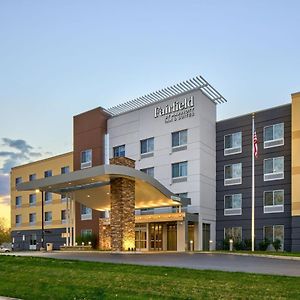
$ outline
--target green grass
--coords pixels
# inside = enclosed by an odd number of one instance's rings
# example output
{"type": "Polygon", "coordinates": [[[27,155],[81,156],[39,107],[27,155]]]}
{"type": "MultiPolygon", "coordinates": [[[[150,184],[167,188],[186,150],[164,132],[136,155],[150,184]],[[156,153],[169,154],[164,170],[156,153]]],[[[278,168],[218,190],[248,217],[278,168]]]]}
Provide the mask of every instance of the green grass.
{"type": "Polygon", "coordinates": [[[129,299],[300,299],[300,278],[296,277],[275,276],[215,271],[205,271],[174,268],[141,266],[60,260],[24,257],[0,256],[0,295],[32,300],[37,299],[129,299]]]}

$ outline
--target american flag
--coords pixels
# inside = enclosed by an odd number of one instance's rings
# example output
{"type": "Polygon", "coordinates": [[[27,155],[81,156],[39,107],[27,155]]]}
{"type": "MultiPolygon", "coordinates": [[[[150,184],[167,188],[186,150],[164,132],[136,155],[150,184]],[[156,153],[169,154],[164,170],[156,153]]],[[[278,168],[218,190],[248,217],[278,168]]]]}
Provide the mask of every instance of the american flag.
{"type": "Polygon", "coordinates": [[[255,158],[259,157],[258,156],[258,143],[256,131],[254,131],[253,138],[253,144],[254,150],[253,148],[255,158]]]}

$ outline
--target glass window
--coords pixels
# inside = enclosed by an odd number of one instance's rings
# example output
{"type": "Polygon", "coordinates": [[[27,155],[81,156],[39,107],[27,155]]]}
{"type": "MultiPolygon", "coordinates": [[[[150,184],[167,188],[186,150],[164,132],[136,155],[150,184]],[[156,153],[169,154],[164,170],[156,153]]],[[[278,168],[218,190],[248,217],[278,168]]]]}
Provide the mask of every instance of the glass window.
{"type": "Polygon", "coordinates": [[[91,236],[92,234],[92,229],[82,229],[81,232],[81,236],[91,236]]]}
{"type": "Polygon", "coordinates": [[[113,151],[114,157],[125,157],[125,145],[119,145],[121,146],[117,146],[113,148],[113,151]]]}
{"type": "Polygon", "coordinates": [[[173,132],[172,135],[172,147],[176,147],[180,146],[187,145],[187,130],[180,130],[182,131],[173,132]]]}
{"type": "Polygon", "coordinates": [[[62,221],[66,220],[66,210],[61,210],[61,219],[62,221]]]}
{"type": "Polygon", "coordinates": [[[186,162],[181,162],[172,164],[172,178],[182,177],[186,177],[187,175],[187,162],[185,161],[186,162]]]}
{"type": "Polygon", "coordinates": [[[266,239],[270,241],[271,242],[276,241],[274,240],[279,239],[281,242],[281,250],[283,250],[284,240],[284,225],[274,225],[272,226],[265,226],[264,229],[264,239],[266,239]]]}
{"type": "Polygon", "coordinates": [[[151,168],[146,168],[140,170],[150,176],[154,177],[154,167],[149,167],[151,168]]]}
{"type": "Polygon", "coordinates": [[[16,207],[21,207],[22,203],[22,196],[17,196],[15,199],[16,207]]]}
{"type": "Polygon", "coordinates": [[[239,132],[231,134],[225,136],[224,139],[225,149],[240,148],[242,147],[242,132],[239,132]]]}
{"type": "Polygon", "coordinates": [[[48,170],[44,172],[44,177],[51,177],[52,175],[52,170],[48,170]]]}
{"type": "Polygon", "coordinates": [[[82,204],[81,205],[81,220],[91,220],[92,218],[92,209],[82,204]]]}
{"type": "Polygon", "coordinates": [[[30,225],[32,225],[36,223],[36,213],[30,213],[29,216],[29,221],[30,225]]]}
{"type": "Polygon", "coordinates": [[[45,221],[47,222],[51,222],[52,220],[52,212],[51,211],[47,211],[46,213],[45,211],[45,221]]]}
{"type": "Polygon", "coordinates": [[[50,192],[45,192],[45,203],[48,203],[52,201],[52,193],[50,192]]]}
{"type": "Polygon", "coordinates": [[[279,205],[283,205],[284,201],[284,190],[275,190],[273,191],[268,191],[264,192],[264,201],[265,199],[264,205],[267,206],[279,205]]]}
{"type": "Polygon", "coordinates": [[[272,141],[282,139],[284,139],[284,123],[281,123],[273,125],[269,126],[266,126],[264,129],[264,141],[272,141]]]}
{"type": "Polygon", "coordinates": [[[81,152],[81,169],[85,168],[93,166],[92,165],[92,150],[90,149],[86,150],[81,152]]]}
{"type": "Polygon", "coordinates": [[[17,177],[15,180],[16,185],[20,183],[22,183],[22,177],[17,177]]]}
{"type": "Polygon", "coordinates": [[[225,195],[225,209],[232,209],[241,208],[242,206],[242,194],[234,194],[232,195],[225,195]]]}
{"type": "Polygon", "coordinates": [[[146,140],[141,140],[141,154],[150,153],[154,151],[154,138],[152,137],[153,138],[144,139],[146,140]]]}
{"type": "Polygon", "coordinates": [[[224,228],[224,238],[227,239],[233,239],[234,242],[241,241],[242,241],[242,227],[227,227],[229,228],[224,228]]]}
{"type": "Polygon", "coordinates": [[[36,194],[30,194],[29,197],[29,202],[30,206],[32,206],[36,205],[36,194]]]}
{"type": "Polygon", "coordinates": [[[66,167],[62,167],[61,170],[61,174],[66,174],[70,172],[69,167],[70,166],[64,166],[66,167]]]}
{"type": "Polygon", "coordinates": [[[17,226],[21,224],[22,223],[22,219],[21,215],[16,215],[16,219],[14,220],[16,220],[16,224],[17,226]]]}
{"type": "Polygon", "coordinates": [[[182,192],[184,193],[177,193],[176,195],[181,198],[188,198],[188,193],[186,192],[182,192]]]}
{"type": "Polygon", "coordinates": [[[36,179],[36,174],[30,174],[29,177],[29,181],[37,180],[36,179]]]}
{"type": "MultiPolygon", "coordinates": [[[[273,174],[281,174],[283,175],[279,177],[275,177],[267,178],[268,180],[275,179],[281,179],[283,178],[284,168],[284,157],[278,157],[274,158],[266,159],[264,161],[264,175],[273,174]]],[[[266,177],[265,175],[265,179],[266,181],[266,177]]]]}
{"type": "Polygon", "coordinates": [[[225,179],[241,178],[242,176],[242,164],[240,163],[236,163],[238,164],[226,165],[225,168],[225,179]]]}

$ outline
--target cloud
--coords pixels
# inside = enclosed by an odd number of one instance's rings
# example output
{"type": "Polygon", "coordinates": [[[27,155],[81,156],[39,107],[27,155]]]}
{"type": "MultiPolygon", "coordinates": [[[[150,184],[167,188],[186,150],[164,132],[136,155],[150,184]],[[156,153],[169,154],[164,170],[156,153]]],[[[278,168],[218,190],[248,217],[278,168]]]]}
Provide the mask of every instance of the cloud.
{"type": "Polygon", "coordinates": [[[20,151],[24,153],[26,153],[30,152],[31,148],[32,149],[34,148],[28,144],[25,140],[19,139],[13,140],[9,138],[3,138],[2,141],[4,146],[9,146],[7,147],[13,148],[20,151]]]}
{"type": "Polygon", "coordinates": [[[2,195],[4,196],[0,196],[0,207],[4,205],[7,206],[5,205],[9,206],[10,204],[10,196],[8,195],[2,195]]]}
{"type": "MultiPolygon", "coordinates": [[[[31,161],[31,159],[35,159],[43,156],[43,152],[32,151],[35,149],[24,140],[20,139],[18,139],[14,140],[9,138],[2,138],[2,145],[10,148],[13,150],[5,151],[0,151],[0,157],[4,157],[4,161],[2,167],[1,169],[0,167],[0,173],[5,174],[9,174],[11,168],[21,164],[23,164],[31,161]]],[[[1,193],[1,188],[0,190],[0,195],[1,193]]]]}

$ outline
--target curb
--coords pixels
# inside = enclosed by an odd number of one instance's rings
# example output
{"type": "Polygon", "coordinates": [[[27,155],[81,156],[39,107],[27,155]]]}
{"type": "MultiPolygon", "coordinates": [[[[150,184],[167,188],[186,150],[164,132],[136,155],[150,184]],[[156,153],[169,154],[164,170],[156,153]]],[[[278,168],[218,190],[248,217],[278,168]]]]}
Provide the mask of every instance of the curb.
{"type": "Polygon", "coordinates": [[[276,255],[258,254],[241,253],[229,252],[211,252],[205,251],[207,252],[198,252],[200,255],[201,253],[208,254],[216,254],[233,255],[239,256],[256,257],[260,257],[265,258],[276,259],[287,260],[300,261],[300,257],[292,256],[284,256],[276,255]]]}

